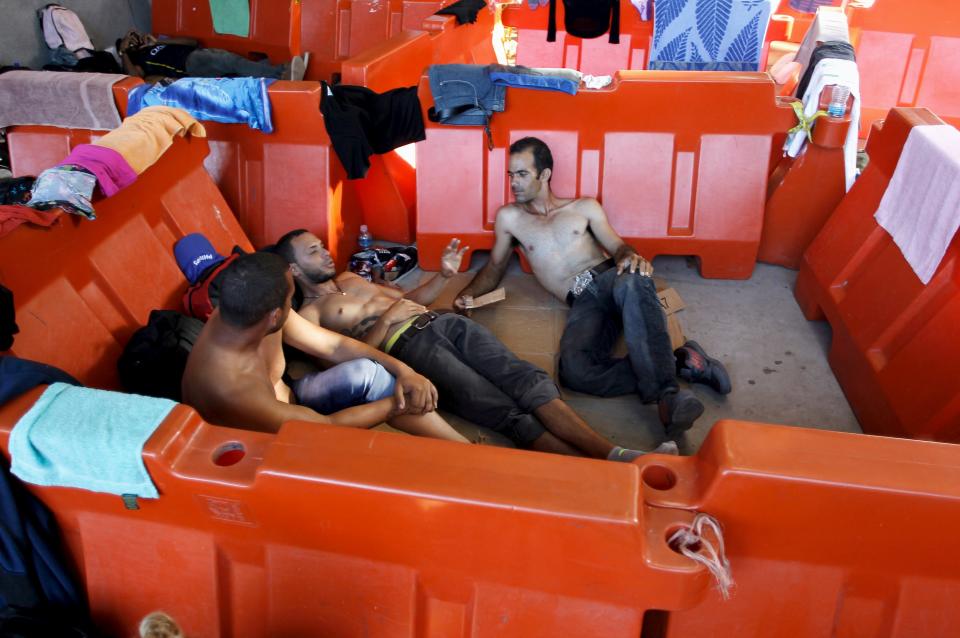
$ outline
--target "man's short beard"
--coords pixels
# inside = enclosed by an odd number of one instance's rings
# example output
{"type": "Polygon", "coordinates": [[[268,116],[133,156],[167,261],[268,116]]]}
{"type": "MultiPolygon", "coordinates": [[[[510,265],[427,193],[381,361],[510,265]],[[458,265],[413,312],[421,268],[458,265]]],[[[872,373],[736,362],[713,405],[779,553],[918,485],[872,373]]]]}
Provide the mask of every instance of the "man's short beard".
{"type": "Polygon", "coordinates": [[[304,272],[304,274],[309,281],[313,284],[321,284],[333,279],[336,274],[335,270],[329,270],[331,271],[304,272]]]}

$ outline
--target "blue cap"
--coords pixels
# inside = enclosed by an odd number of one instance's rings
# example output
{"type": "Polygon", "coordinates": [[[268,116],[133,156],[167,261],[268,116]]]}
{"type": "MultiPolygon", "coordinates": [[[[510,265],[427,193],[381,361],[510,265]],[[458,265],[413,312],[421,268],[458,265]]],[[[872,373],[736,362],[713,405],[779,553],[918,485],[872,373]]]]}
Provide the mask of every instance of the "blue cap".
{"type": "Polygon", "coordinates": [[[216,251],[208,239],[202,233],[193,233],[185,236],[176,242],[174,249],[174,255],[180,269],[191,285],[196,284],[205,270],[225,260],[225,258],[216,251]]]}

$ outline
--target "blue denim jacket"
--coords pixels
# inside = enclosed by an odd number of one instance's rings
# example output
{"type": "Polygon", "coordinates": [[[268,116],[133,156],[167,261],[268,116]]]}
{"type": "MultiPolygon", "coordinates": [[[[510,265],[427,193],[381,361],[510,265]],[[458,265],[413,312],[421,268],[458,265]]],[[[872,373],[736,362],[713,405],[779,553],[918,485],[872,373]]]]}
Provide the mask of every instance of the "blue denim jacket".
{"type": "Polygon", "coordinates": [[[506,87],[494,85],[491,80],[487,66],[462,64],[430,65],[428,73],[437,121],[445,124],[475,126],[487,126],[492,113],[504,111],[506,87]],[[460,107],[473,106],[460,111],[460,107]]]}

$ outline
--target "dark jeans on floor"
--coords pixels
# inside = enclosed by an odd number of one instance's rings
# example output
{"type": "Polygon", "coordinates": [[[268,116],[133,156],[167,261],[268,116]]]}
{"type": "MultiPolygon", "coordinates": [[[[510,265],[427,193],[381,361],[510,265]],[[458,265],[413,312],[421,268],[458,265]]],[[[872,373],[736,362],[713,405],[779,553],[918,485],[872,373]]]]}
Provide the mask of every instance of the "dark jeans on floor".
{"type": "Polygon", "coordinates": [[[284,70],[284,65],[273,65],[266,60],[260,61],[253,61],[239,55],[223,50],[202,48],[190,53],[186,60],[185,66],[188,76],[193,77],[255,77],[280,79],[284,70]]]}
{"type": "Polygon", "coordinates": [[[451,313],[441,315],[408,341],[393,348],[389,353],[432,381],[438,389],[441,407],[475,423],[503,434],[526,448],[546,431],[532,411],[560,396],[559,389],[544,370],[517,357],[488,329],[465,317],[451,313]]]}
{"type": "Polygon", "coordinates": [[[560,344],[560,380],[566,386],[577,391],[600,396],[617,396],[636,391],[644,402],[656,402],[666,390],[678,388],[675,373],[675,361],[664,317],[652,278],[629,272],[618,275],[614,267],[600,275],[574,300],[560,344]],[[610,354],[622,329],[629,352],[627,358],[615,358],[610,354]]]}

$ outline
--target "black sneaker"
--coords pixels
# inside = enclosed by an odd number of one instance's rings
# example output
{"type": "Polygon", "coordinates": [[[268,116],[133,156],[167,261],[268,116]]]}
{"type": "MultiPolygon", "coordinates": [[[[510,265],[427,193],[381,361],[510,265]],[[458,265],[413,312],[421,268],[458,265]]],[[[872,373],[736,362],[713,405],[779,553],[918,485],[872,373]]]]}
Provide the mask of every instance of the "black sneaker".
{"type": "Polygon", "coordinates": [[[692,383],[700,383],[708,385],[721,394],[727,394],[731,392],[731,383],[727,372],[721,362],[708,356],[701,346],[696,341],[688,340],[683,346],[674,351],[676,359],[677,373],[680,378],[692,383]]]}
{"type": "Polygon", "coordinates": [[[701,416],[705,407],[689,389],[667,391],[658,402],[659,417],[665,428],[668,439],[677,440],[687,430],[691,428],[697,418],[701,416]]]}

